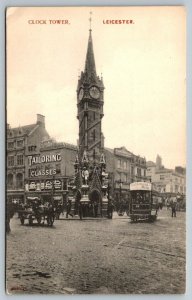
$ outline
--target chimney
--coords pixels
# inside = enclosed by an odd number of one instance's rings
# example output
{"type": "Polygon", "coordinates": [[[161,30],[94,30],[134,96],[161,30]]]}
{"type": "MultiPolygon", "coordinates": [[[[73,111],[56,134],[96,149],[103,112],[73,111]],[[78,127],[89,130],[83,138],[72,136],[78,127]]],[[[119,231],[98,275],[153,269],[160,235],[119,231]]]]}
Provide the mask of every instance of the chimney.
{"type": "Polygon", "coordinates": [[[37,114],[37,124],[41,125],[45,127],[45,116],[41,115],[42,114],[37,114]]]}
{"type": "Polygon", "coordinates": [[[10,124],[7,123],[7,130],[11,129],[10,128],[10,124]]]}

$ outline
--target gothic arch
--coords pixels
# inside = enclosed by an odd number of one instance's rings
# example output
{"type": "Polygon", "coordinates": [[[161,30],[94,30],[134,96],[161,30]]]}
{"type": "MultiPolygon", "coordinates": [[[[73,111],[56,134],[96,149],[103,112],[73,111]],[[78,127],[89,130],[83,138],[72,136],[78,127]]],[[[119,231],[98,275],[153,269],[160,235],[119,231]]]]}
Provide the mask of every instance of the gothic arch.
{"type": "Polygon", "coordinates": [[[91,202],[94,202],[101,203],[102,197],[101,192],[97,189],[94,188],[93,191],[92,189],[89,195],[89,198],[91,202]]]}

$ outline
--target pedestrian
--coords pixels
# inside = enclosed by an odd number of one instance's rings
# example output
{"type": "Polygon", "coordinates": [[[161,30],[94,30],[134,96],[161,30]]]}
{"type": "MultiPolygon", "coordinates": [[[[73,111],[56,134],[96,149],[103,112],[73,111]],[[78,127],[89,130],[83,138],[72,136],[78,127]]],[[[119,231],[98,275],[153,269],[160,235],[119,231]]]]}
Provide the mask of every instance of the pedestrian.
{"type": "Polygon", "coordinates": [[[176,217],[177,201],[176,198],[174,198],[171,204],[172,216],[172,217],[176,217]]]}
{"type": "Polygon", "coordinates": [[[112,219],[114,207],[113,200],[111,196],[109,197],[108,206],[108,211],[107,209],[108,218],[112,219]]]}
{"type": "Polygon", "coordinates": [[[14,208],[14,204],[8,201],[6,208],[6,233],[9,233],[11,230],[10,226],[10,222],[11,218],[13,218],[15,212],[14,208]]]}
{"type": "Polygon", "coordinates": [[[68,199],[67,204],[67,208],[66,217],[67,219],[69,214],[72,218],[73,217],[73,213],[72,215],[71,213],[72,199],[68,199]]]}

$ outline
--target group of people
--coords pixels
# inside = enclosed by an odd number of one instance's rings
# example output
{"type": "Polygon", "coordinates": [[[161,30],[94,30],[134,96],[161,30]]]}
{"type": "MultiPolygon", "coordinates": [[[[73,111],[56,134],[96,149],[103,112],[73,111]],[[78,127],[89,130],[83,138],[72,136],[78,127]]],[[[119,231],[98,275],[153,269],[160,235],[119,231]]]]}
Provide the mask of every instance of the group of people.
{"type": "MultiPolygon", "coordinates": [[[[66,208],[66,219],[69,216],[73,217],[74,215],[79,213],[82,214],[83,217],[90,216],[97,217],[99,213],[99,203],[96,201],[94,201],[88,204],[80,204],[79,202],[78,208],[76,204],[74,208],[74,214],[72,211],[72,199],[70,196],[67,201],[66,208]]],[[[114,207],[113,202],[111,197],[109,197],[108,204],[108,215],[112,215],[114,207]]],[[[102,216],[102,208],[100,212],[102,216]]]]}

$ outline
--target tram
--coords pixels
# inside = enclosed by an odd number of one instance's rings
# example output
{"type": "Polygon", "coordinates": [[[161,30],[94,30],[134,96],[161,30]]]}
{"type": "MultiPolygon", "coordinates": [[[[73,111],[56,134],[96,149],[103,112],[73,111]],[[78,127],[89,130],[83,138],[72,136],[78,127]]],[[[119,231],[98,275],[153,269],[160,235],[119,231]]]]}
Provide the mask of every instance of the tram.
{"type": "Polygon", "coordinates": [[[129,215],[132,222],[136,222],[139,220],[147,220],[151,222],[155,221],[157,217],[159,195],[157,191],[152,190],[152,184],[148,182],[135,182],[130,184],[130,208],[129,215]]]}

